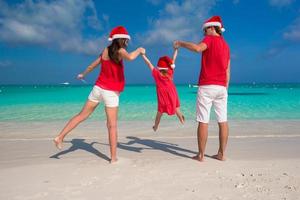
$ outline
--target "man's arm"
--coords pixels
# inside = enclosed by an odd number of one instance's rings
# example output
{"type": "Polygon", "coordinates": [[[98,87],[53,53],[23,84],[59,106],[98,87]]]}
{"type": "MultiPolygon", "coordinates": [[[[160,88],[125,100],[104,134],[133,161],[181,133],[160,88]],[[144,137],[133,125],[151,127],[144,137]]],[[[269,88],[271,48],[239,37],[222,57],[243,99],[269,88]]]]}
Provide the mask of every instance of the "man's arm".
{"type": "Polygon", "coordinates": [[[207,45],[205,43],[201,42],[198,44],[193,43],[191,42],[179,41],[175,41],[173,45],[176,50],[177,48],[181,47],[185,48],[191,51],[198,52],[198,53],[206,50],[207,49],[207,45]]]}
{"type": "Polygon", "coordinates": [[[227,90],[228,90],[230,79],[230,59],[228,62],[228,66],[226,74],[226,79],[227,81],[226,86],[227,90]]]}

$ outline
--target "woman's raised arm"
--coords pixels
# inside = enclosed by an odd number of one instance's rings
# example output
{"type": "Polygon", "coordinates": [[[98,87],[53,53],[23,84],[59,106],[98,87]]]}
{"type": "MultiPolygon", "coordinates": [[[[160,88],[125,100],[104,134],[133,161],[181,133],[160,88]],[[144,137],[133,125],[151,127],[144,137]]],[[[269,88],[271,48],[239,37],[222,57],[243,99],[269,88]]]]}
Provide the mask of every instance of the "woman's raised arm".
{"type": "Polygon", "coordinates": [[[119,54],[122,59],[125,59],[130,61],[135,59],[141,54],[145,54],[146,50],[144,48],[140,47],[138,48],[134,51],[133,51],[130,53],[127,52],[124,48],[120,48],[119,50],[119,54]]]}

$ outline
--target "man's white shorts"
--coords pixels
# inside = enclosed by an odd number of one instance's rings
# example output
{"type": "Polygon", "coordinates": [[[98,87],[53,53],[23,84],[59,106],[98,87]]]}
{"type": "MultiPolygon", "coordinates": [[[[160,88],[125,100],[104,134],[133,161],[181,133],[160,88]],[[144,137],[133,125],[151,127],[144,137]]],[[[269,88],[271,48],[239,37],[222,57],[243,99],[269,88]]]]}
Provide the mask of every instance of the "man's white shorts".
{"type": "Polygon", "coordinates": [[[217,85],[205,85],[203,86],[199,86],[198,90],[197,101],[197,115],[196,120],[199,122],[205,123],[209,123],[210,117],[210,109],[213,104],[217,120],[219,123],[228,121],[227,120],[227,103],[228,95],[226,87],[217,85]]]}
{"type": "Polygon", "coordinates": [[[119,105],[119,94],[121,93],[114,91],[107,90],[100,88],[101,87],[95,85],[87,98],[91,101],[98,103],[102,101],[104,101],[105,106],[108,107],[118,107],[119,105]]]}

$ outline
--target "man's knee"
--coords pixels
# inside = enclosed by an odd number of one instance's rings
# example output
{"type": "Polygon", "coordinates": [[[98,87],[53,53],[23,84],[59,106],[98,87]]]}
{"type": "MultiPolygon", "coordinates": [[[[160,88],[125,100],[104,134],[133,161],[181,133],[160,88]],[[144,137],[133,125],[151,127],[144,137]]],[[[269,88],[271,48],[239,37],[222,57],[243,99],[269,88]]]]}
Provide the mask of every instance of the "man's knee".
{"type": "Polygon", "coordinates": [[[228,122],[226,121],[222,122],[218,122],[218,124],[220,127],[224,127],[228,126],[228,122]]]}

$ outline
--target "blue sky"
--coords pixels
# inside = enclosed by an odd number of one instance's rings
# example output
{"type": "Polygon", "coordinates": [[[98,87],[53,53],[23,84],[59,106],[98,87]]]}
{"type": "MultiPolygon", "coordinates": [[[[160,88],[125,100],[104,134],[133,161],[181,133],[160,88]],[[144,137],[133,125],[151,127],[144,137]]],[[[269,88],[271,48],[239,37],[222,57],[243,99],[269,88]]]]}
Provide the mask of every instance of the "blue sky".
{"type": "MultiPolygon", "coordinates": [[[[203,36],[201,29],[202,24],[205,20],[213,15],[221,15],[226,30],[224,36],[230,46],[232,65],[231,83],[249,83],[300,82],[300,2],[295,0],[264,0],[260,1],[244,0],[176,0],[172,1],[154,0],[137,1],[139,0],[123,1],[114,0],[106,1],[80,0],[36,1],[32,0],[22,1],[0,1],[0,84],[56,84],[67,82],[74,84],[83,84],[75,79],[76,75],[85,69],[99,54],[104,47],[109,44],[107,38],[111,29],[120,24],[127,28],[132,38],[128,50],[133,50],[140,46],[145,47],[151,60],[155,65],[160,56],[172,54],[172,41],[176,39],[199,42],[203,36]]],[[[175,83],[196,83],[200,69],[200,63],[201,55],[180,49],[176,64],[175,83]]],[[[125,63],[125,70],[127,84],[144,84],[153,83],[152,76],[140,57],[134,61],[125,63]]],[[[99,73],[99,67],[86,77],[88,83],[93,84],[99,73]]]]}

